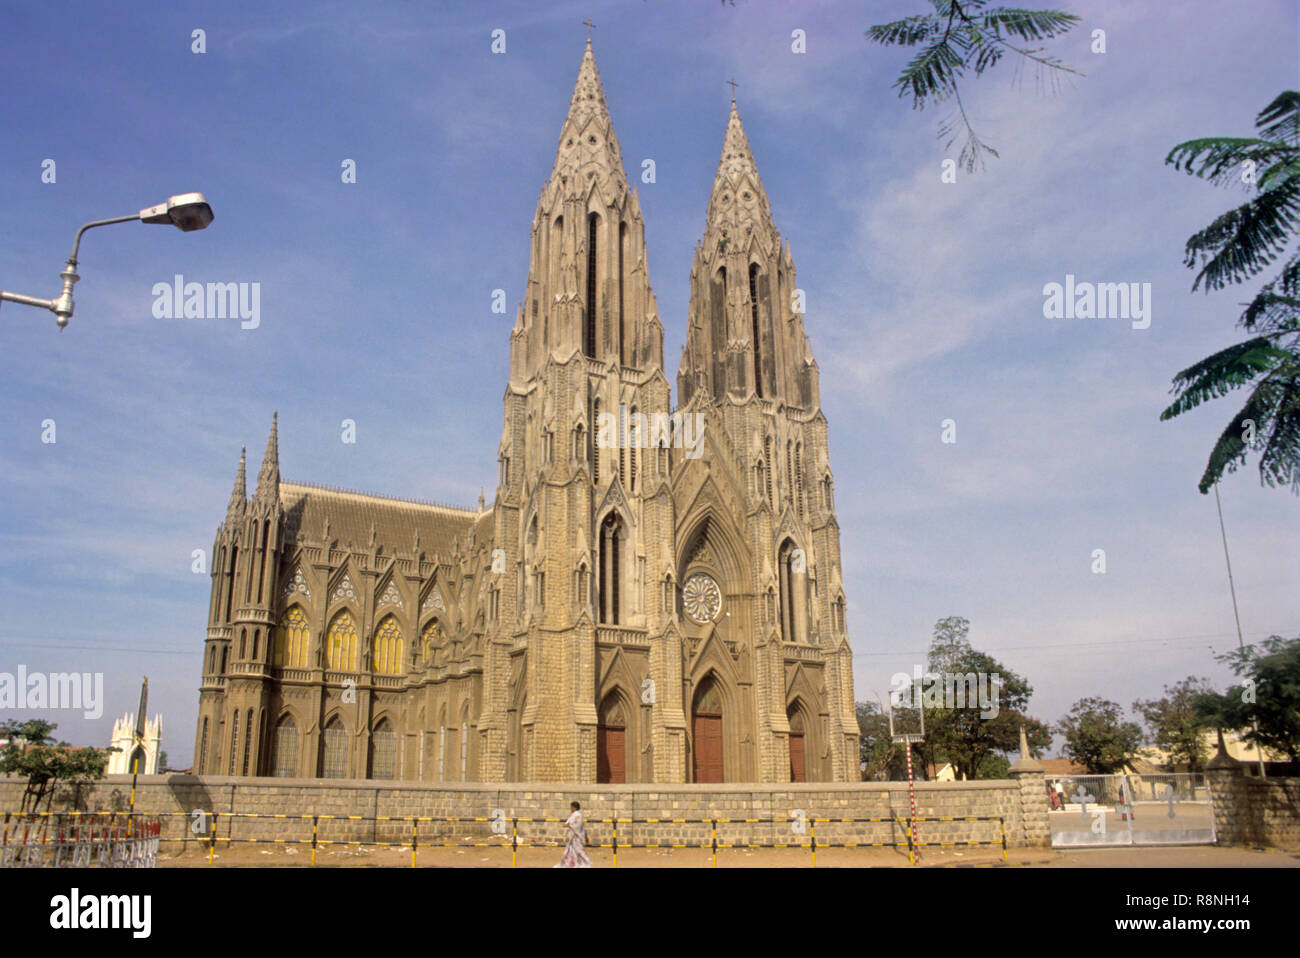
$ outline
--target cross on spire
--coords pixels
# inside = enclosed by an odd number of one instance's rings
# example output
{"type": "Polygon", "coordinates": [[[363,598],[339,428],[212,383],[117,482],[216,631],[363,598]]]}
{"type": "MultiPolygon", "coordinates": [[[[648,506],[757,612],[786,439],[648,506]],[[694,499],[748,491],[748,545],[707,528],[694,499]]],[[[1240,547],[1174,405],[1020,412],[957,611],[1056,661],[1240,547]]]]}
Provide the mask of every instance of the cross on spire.
{"type": "Polygon", "coordinates": [[[591,30],[596,26],[589,17],[582,21],[587,28],[587,40],[590,44],[591,34],[591,30]]]}
{"type": "Polygon", "coordinates": [[[732,87],[731,97],[733,105],[736,102],[735,91],[737,85],[733,77],[726,82],[732,87]]]}

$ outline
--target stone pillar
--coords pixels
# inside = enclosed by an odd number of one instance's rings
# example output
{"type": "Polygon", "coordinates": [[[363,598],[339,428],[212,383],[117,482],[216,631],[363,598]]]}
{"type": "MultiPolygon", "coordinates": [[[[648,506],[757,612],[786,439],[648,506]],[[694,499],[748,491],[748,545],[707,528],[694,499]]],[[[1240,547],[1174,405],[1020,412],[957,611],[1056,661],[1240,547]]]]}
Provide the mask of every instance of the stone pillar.
{"type": "Polygon", "coordinates": [[[1206,767],[1206,773],[1214,822],[1217,844],[1235,844],[1252,840],[1244,770],[1239,762],[1227,754],[1222,730],[1218,731],[1218,750],[1206,767]]]}
{"type": "Polygon", "coordinates": [[[1046,791],[1045,767],[1030,756],[1024,726],[1020,727],[1020,759],[1010,767],[1007,775],[1019,785],[1020,827],[1018,835],[1009,836],[1007,843],[1035,847],[1044,847],[1050,845],[1050,823],[1048,815],[1050,807],[1046,791]]]}

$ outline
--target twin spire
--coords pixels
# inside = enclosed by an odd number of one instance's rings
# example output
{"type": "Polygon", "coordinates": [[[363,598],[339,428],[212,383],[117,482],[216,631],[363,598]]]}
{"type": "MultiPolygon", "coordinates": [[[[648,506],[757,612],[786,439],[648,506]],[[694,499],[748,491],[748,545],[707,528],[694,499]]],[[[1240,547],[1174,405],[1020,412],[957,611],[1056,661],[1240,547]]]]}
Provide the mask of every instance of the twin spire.
{"type": "Polygon", "coordinates": [[[247,496],[246,467],[246,448],[242,448],[234,484],[228,506],[226,525],[229,529],[245,517],[249,507],[268,507],[278,503],[280,478],[278,458],[278,413],[274,413],[264,458],[258,474],[256,489],[251,503],[247,496]]]}

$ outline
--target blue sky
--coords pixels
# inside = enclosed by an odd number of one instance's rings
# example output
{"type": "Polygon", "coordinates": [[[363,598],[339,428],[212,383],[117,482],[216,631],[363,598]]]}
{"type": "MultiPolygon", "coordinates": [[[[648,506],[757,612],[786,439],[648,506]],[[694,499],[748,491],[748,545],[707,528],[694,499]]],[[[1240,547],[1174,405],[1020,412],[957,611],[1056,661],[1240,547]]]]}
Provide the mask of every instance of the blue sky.
{"type": "MultiPolygon", "coordinates": [[[[0,311],[0,609],[0,670],[104,671],[105,717],[45,712],[77,744],[107,744],[112,717],[133,709],[145,673],[172,765],[189,764],[210,579],[190,572],[192,549],[210,550],[243,444],[254,474],[275,409],[286,479],[469,505],[494,487],[510,324],[527,275],[528,231],[579,67],[586,18],[628,171],[654,158],[658,182],[640,185],[651,277],[666,331],[666,373],[673,379],[685,331],[689,271],[726,125],[730,76],[776,222],[793,247],[830,428],[858,699],[885,694],[890,675],[921,662],[935,619],[967,616],[973,641],[1032,682],[1031,714],[1055,722],[1078,697],[1098,694],[1127,706],[1190,674],[1228,679],[1211,654],[1236,645],[1214,501],[1195,490],[1210,445],[1236,407],[1224,399],[1169,424],[1158,421],[1173,373],[1230,342],[1246,289],[1195,295],[1180,256],[1186,237],[1243,197],[1175,172],[1162,161],[1172,145],[1197,136],[1251,134],[1254,114],[1297,80],[1295,5],[1279,0],[1184,4],[1062,3],[1084,21],[1051,49],[1083,74],[1046,91],[1010,61],[963,91],[980,133],[1002,153],[983,173],[940,182],[942,109],[914,111],[890,87],[907,54],[868,43],[867,26],[923,10],[923,2],[580,2],[332,4],[1,5],[0,288],[49,297],[79,223],[132,212],[180,191],[204,190],[217,217],[205,233],[127,224],[89,232],[82,246],[76,316],[62,333],[49,314],[7,303],[0,311]],[[1042,287],[1069,274],[1088,281],[1152,283],[1152,326],[1141,331],[1118,319],[1045,320],[1042,287]],[[261,322],[154,318],[152,287],[180,273],[189,281],[261,283],[261,322]],[[490,312],[494,288],[508,291],[510,314],[490,312]],[[343,418],[357,422],[357,444],[338,441],[343,418]],[[356,160],[357,183],[341,183],[342,160],[356,160]],[[191,53],[192,30],[206,30],[206,54],[191,53]],[[946,418],[957,420],[957,443],[939,441],[946,418]],[[43,420],[56,420],[57,443],[41,443],[43,420]],[[792,30],[806,31],[807,53],[791,52],[792,30]],[[1107,53],[1089,51],[1096,28],[1106,30],[1107,53]],[[506,30],[506,54],[489,49],[496,28],[506,30]],[[57,182],[42,183],[43,160],[56,160],[57,182]],[[1106,574],[1090,571],[1096,548],[1106,550],[1106,574]]],[[[1246,640],[1300,632],[1300,504],[1287,492],[1261,488],[1253,463],[1220,487],[1246,640]]]]}

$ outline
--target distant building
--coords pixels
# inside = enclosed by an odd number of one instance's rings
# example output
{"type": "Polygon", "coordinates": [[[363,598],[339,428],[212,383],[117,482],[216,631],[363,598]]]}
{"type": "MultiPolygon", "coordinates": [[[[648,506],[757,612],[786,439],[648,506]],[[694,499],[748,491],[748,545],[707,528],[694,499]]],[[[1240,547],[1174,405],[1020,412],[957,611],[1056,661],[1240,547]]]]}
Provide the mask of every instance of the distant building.
{"type": "Polygon", "coordinates": [[[120,751],[110,753],[106,770],[106,774],[131,774],[136,757],[140,757],[139,774],[158,774],[161,770],[159,761],[162,727],[160,714],[145,722],[143,741],[137,745],[135,738],[136,715],[128,714],[115,721],[111,744],[120,751]]]}
{"type": "MultiPolygon", "coordinates": [[[[1227,754],[1240,763],[1248,774],[1257,775],[1259,771],[1260,749],[1252,743],[1244,741],[1242,731],[1225,730],[1223,734],[1227,754]]],[[[1262,754],[1267,773],[1271,775],[1295,774],[1292,765],[1284,754],[1265,748],[1262,754]]],[[[1140,754],[1163,769],[1178,772],[1188,771],[1190,766],[1186,762],[1171,763],[1166,752],[1153,746],[1142,749],[1140,754]]],[[[1217,752],[1217,731],[1207,728],[1202,734],[1202,743],[1204,747],[1204,762],[1208,762],[1217,752]]]]}

